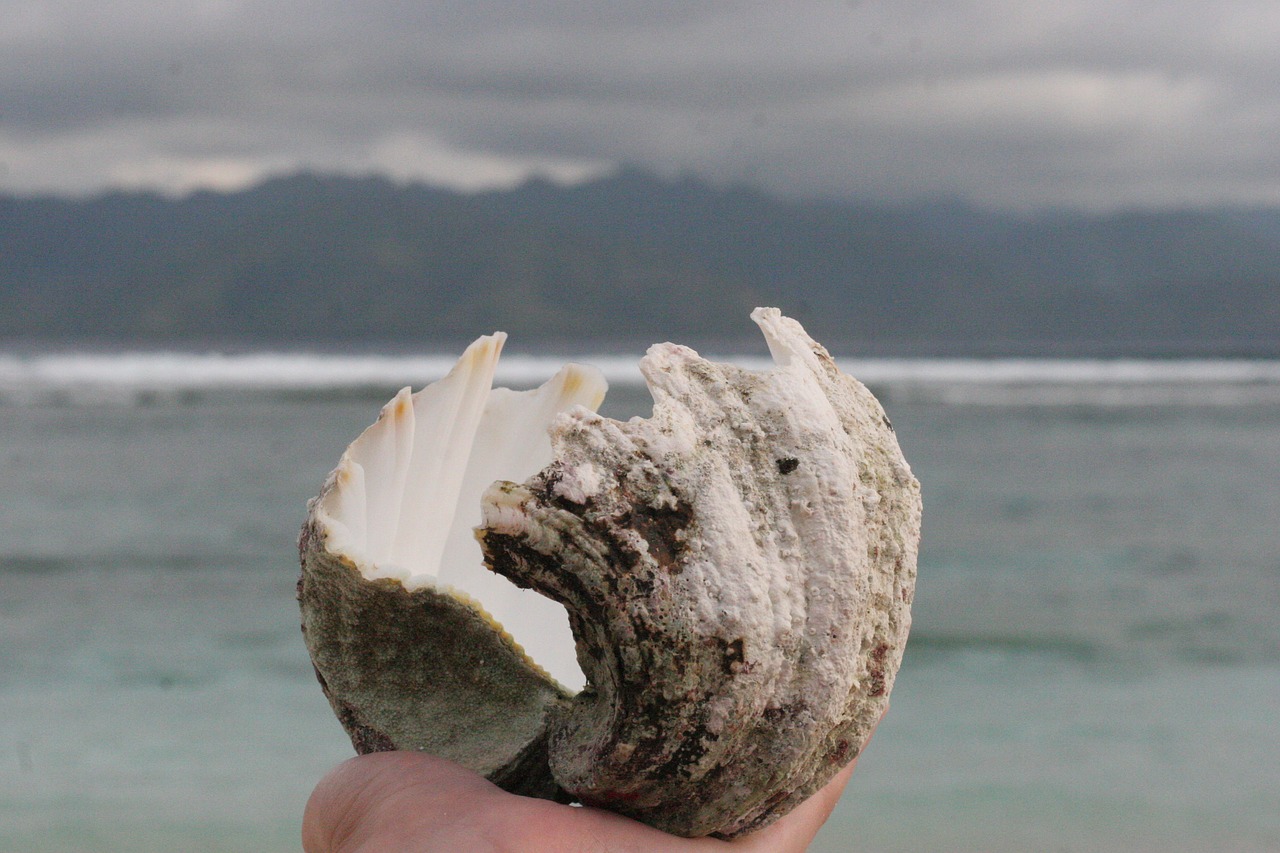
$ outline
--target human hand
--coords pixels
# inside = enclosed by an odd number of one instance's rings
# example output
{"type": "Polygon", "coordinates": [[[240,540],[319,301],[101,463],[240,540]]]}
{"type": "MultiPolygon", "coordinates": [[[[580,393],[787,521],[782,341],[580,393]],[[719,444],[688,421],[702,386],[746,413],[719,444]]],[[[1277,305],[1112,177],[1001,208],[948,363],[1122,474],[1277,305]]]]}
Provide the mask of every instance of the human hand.
{"type": "Polygon", "coordinates": [[[703,853],[722,851],[726,853],[802,853],[833,810],[855,767],[852,762],[811,798],[765,829],[731,841],[679,838],[614,813],[592,808],[580,808],[509,794],[477,774],[447,760],[417,752],[383,752],[346,760],[319,783],[306,806],[302,834],[305,853],[478,853],[555,851],[559,853],[703,853]]]}

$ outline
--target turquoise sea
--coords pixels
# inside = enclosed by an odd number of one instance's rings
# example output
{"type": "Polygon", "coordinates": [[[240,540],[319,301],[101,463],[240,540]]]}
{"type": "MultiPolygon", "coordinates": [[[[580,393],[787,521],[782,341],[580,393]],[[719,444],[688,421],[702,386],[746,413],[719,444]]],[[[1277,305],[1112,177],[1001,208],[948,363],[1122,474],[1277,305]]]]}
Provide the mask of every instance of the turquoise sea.
{"type": "MultiPolygon", "coordinates": [[[[913,633],[888,713],[815,851],[1280,851],[1280,364],[1275,362],[845,361],[841,363],[880,393],[925,493],[925,523],[913,633]]],[[[307,502],[344,448],[399,386],[440,376],[448,359],[294,354],[24,354],[0,356],[0,787],[0,851],[296,851],[301,808],[317,779],[351,750],[313,678],[297,627],[295,536],[307,502]]],[[[614,416],[645,415],[648,403],[630,359],[597,358],[614,384],[604,410],[614,416]]],[[[507,381],[525,385],[549,376],[560,359],[525,356],[507,362],[507,381]]]]}

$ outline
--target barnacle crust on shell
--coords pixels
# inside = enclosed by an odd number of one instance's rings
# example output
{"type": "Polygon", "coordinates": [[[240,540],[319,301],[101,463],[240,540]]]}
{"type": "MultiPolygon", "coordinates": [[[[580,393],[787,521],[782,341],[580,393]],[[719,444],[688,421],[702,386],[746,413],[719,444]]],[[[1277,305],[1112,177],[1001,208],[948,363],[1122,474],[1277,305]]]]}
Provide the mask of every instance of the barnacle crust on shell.
{"type": "MultiPolygon", "coordinates": [[[[399,491],[425,489],[413,439],[358,438],[313,504],[301,538],[303,573],[299,586],[305,634],[321,684],[358,750],[422,749],[457,760],[516,792],[607,807],[678,835],[732,837],[767,825],[813,793],[858,754],[885,707],[909,628],[920,520],[920,493],[883,410],[864,386],[839,371],[826,351],[775,309],[757,309],[752,316],[764,333],[776,366],[762,373],[710,362],[684,346],[655,344],[640,364],[655,401],[652,418],[617,422],[594,414],[604,383],[585,368],[525,395],[540,416],[519,418],[549,436],[544,455],[524,454],[509,469],[480,465],[481,480],[465,484],[460,512],[475,512],[475,536],[494,581],[530,589],[563,606],[580,672],[520,648],[547,631],[509,624],[528,604],[494,608],[441,581],[449,568],[404,566],[432,535],[458,543],[457,531],[420,535],[410,544],[364,545],[350,527],[381,524],[352,495],[375,493],[387,477],[399,491]]],[[[414,526],[413,512],[439,511],[446,499],[397,506],[399,524],[414,526]]],[[[475,430],[486,443],[485,402],[473,402],[475,430]]],[[[448,406],[454,435],[470,409],[448,406]]],[[[460,546],[444,561],[467,559],[460,546]]]]}

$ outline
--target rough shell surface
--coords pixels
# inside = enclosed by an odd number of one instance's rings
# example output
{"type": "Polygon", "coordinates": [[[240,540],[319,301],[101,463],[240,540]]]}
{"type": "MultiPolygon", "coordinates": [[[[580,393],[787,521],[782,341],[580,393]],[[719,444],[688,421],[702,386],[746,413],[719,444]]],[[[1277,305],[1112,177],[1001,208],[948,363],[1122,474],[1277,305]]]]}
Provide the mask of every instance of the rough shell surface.
{"type": "Polygon", "coordinates": [[[473,602],[442,589],[407,591],[393,580],[367,581],[351,560],[326,550],[326,532],[313,513],[302,534],[303,575],[299,585],[307,641],[325,691],[358,750],[421,748],[461,761],[513,791],[606,807],[679,835],[732,837],[767,825],[813,793],[859,752],[885,708],[909,629],[920,521],[920,492],[879,403],[795,323],[770,308],[752,314],[764,332],[777,367],[761,373],[709,362],[683,346],[656,344],[640,364],[656,402],[652,418],[619,423],[578,408],[558,416],[551,429],[554,462],[522,484],[497,481],[484,495],[480,541],[487,566],[522,586],[532,587],[566,606],[587,686],[573,697],[533,666],[473,602]]]}

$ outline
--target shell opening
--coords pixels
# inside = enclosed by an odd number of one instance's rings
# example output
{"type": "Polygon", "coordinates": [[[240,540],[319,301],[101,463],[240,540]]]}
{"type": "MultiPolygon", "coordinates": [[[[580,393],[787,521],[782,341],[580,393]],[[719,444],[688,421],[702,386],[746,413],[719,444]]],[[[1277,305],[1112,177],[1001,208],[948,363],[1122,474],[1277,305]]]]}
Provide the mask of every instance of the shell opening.
{"type": "Polygon", "coordinates": [[[472,598],[523,647],[530,657],[571,691],[583,684],[564,607],[530,590],[521,589],[487,569],[472,531],[481,521],[481,494],[495,480],[523,481],[553,461],[548,428],[558,414],[579,405],[594,411],[601,403],[608,385],[596,369],[570,363],[540,387],[526,392],[491,387],[505,334],[498,333],[475,340],[446,377],[413,394],[405,387],[383,409],[378,419],[348,447],[334,473],[333,487],[321,498],[315,514],[327,532],[329,549],[350,559],[367,579],[393,578],[411,591],[425,587],[454,588],[472,598]]]}

